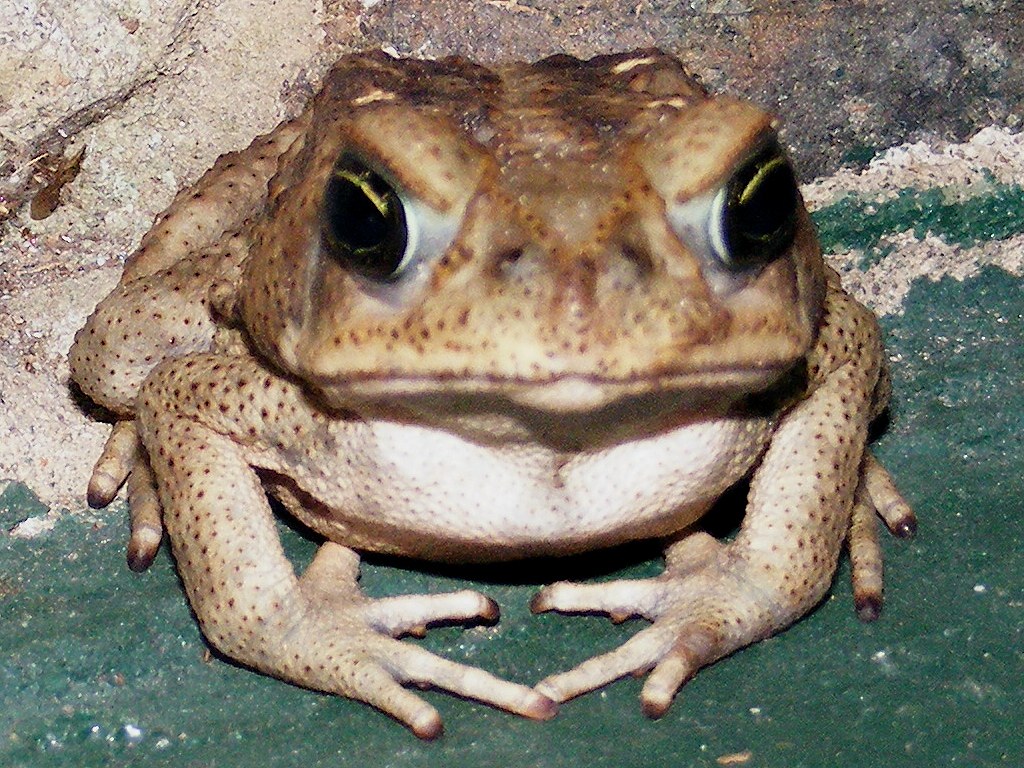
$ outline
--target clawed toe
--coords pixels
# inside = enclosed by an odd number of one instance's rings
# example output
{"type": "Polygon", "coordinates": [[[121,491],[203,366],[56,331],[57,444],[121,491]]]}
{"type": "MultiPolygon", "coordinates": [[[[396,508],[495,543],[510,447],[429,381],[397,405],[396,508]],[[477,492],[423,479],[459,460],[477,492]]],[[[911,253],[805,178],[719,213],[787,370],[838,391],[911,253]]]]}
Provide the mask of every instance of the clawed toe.
{"type": "Polygon", "coordinates": [[[676,694],[692,673],[692,666],[684,661],[681,655],[673,654],[662,660],[650,674],[643,688],[641,695],[641,704],[644,714],[654,720],[664,715],[673,701],[676,694]]]}
{"type": "Polygon", "coordinates": [[[856,489],[846,541],[851,561],[851,576],[855,607],[858,617],[864,621],[873,621],[879,617],[883,604],[883,558],[879,539],[877,518],[881,518],[891,533],[906,539],[915,533],[917,524],[914,514],[897,489],[890,475],[868,450],[864,455],[862,476],[856,489]]]}
{"type": "Polygon", "coordinates": [[[557,713],[558,705],[549,698],[531,688],[502,680],[483,671],[452,662],[415,647],[402,645],[372,667],[370,671],[362,676],[362,687],[358,690],[347,691],[349,695],[375,707],[409,728],[418,737],[427,741],[436,738],[443,732],[443,722],[436,709],[403,686],[412,684],[422,689],[434,688],[488,704],[497,708],[535,720],[548,720],[557,713]]]}
{"type": "Polygon", "coordinates": [[[464,590],[457,592],[427,596],[421,595],[411,595],[377,599],[368,604],[364,610],[364,615],[368,623],[379,631],[395,637],[406,635],[422,637],[429,625],[440,623],[484,622],[491,625],[499,619],[500,611],[496,602],[475,591],[464,590]]]}
{"type": "Polygon", "coordinates": [[[579,584],[567,582],[557,582],[541,589],[530,601],[530,610],[534,613],[556,611],[564,613],[600,613],[608,615],[614,622],[619,623],[633,617],[653,618],[664,595],[663,585],[656,579],[638,581],[622,580],[597,584],[579,584]]]}
{"type": "Polygon", "coordinates": [[[400,644],[380,663],[396,681],[403,683],[443,690],[456,695],[488,704],[496,708],[536,720],[547,720],[557,713],[557,704],[548,697],[532,688],[503,680],[483,670],[448,660],[412,645],[400,644]]]}
{"type": "Polygon", "coordinates": [[[618,648],[606,653],[589,659],[569,671],[550,676],[536,685],[534,689],[557,702],[563,702],[627,676],[644,674],[656,666],[659,660],[667,654],[672,641],[671,635],[656,627],[651,627],[640,632],[618,648]]]}
{"type": "Polygon", "coordinates": [[[115,423],[90,477],[87,493],[87,501],[92,508],[103,508],[113,501],[121,487],[127,481],[131,526],[131,531],[126,550],[126,558],[130,569],[136,572],[146,571],[156,557],[164,535],[160,504],[156,489],[156,482],[139,440],[135,420],[123,420],[115,423]]]}
{"type": "Polygon", "coordinates": [[[139,452],[139,442],[135,423],[132,419],[115,422],[98,459],[95,464],[88,484],[87,499],[89,506],[93,508],[102,508],[111,503],[128,476],[139,452]]]}

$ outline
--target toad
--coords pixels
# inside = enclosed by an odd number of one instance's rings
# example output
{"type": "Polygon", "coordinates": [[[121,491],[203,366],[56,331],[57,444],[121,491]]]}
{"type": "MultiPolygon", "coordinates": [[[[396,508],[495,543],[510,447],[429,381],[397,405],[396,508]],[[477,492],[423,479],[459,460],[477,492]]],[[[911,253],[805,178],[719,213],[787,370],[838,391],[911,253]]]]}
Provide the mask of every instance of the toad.
{"type": "Polygon", "coordinates": [[[486,68],[459,58],[418,62],[370,52],[340,59],[302,115],[218,162],[173,201],[126,263],[122,279],[80,330],[70,354],[72,377],[83,393],[114,415],[114,429],[89,481],[90,504],[107,505],[127,478],[132,524],[128,562],[138,571],[152,562],[165,531],[189,599],[207,640],[229,658],[293,683],[370,703],[428,739],[442,732],[439,713],[407,686],[431,686],[537,720],[551,717],[560,703],[629,674],[647,674],[641,697],[644,712],[659,717],[696,670],[792,624],[819,603],[830,587],[844,541],[852,554],[855,605],[863,618],[874,618],[882,602],[876,512],[895,533],[912,533],[915,518],[867,447],[869,423],[886,407],[890,386],[874,315],[842,290],[837,274],[826,266],[771,116],[744,101],[708,95],[671,56],[651,50],[580,60],[566,56],[486,68]],[[533,611],[594,612],[651,622],[623,645],[528,687],[435,655],[400,638],[437,622],[494,621],[498,606],[476,591],[369,599],[358,588],[359,554],[367,551],[445,563],[480,563],[566,556],[642,539],[665,542],[665,571],[652,579],[544,586],[532,601],[533,611]],[[282,551],[268,494],[324,540],[311,565],[299,576],[282,551]],[[720,541],[696,525],[725,490],[748,481],[744,519],[735,537],[720,541]]]}

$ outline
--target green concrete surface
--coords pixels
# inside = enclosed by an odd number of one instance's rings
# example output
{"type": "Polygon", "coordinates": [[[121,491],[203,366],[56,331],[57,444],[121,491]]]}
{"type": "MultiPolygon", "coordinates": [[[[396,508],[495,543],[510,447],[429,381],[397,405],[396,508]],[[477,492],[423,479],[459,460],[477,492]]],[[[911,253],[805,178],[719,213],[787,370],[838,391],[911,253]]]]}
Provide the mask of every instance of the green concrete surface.
{"type": "MultiPolygon", "coordinates": [[[[423,693],[444,715],[447,733],[436,743],[420,743],[399,725],[361,705],[292,687],[207,655],[167,552],[143,576],[130,573],[123,563],[124,509],[62,516],[53,531],[28,540],[0,534],[0,766],[370,766],[385,768],[416,766],[591,768],[719,765],[719,758],[752,768],[1024,766],[1024,557],[1022,553],[1024,422],[1024,290],[1020,280],[994,267],[962,283],[949,279],[915,283],[902,315],[884,320],[894,364],[895,397],[890,423],[874,446],[920,517],[920,534],[909,543],[886,537],[887,592],[884,614],[875,624],[861,624],[854,616],[845,558],[829,600],[795,627],[697,674],[661,721],[645,720],[636,701],[641,682],[630,678],[566,704],[552,722],[533,723],[435,692],[423,693]]],[[[504,614],[497,628],[431,630],[425,647],[528,683],[619,643],[643,623],[613,624],[599,617],[530,616],[526,606],[537,585],[553,574],[499,567],[478,584],[466,574],[425,573],[390,561],[367,564],[363,582],[373,595],[476,586],[498,599],[504,614]]],[[[843,231],[832,207],[818,216],[829,248],[851,240],[868,247],[860,226],[878,235],[921,224],[966,244],[1024,229],[1019,189],[999,189],[969,211],[942,209],[949,201],[907,193],[880,219],[861,217],[843,231]]],[[[647,551],[574,563],[575,575],[654,574],[661,563],[647,551]]],[[[11,487],[0,498],[0,532],[43,510],[23,488],[11,487]]],[[[291,528],[281,527],[290,552],[300,564],[311,556],[313,544],[291,528]]]]}

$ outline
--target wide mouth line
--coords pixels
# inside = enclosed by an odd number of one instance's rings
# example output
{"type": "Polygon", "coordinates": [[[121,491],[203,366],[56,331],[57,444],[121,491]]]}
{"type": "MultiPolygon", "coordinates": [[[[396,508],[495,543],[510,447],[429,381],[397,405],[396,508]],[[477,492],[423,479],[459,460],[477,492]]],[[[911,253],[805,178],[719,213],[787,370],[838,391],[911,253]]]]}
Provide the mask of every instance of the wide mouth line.
{"type": "Polygon", "coordinates": [[[708,367],[696,369],[669,369],[625,376],[615,376],[569,372],[554,373],[546,376],[512,376],[497,374],[476,374],[457,371],[434,371],[412,374],[393,371],[357,371],[336,375],[313,375],[321,383],[336,386],[368,384],[381,384],[414,386],[435,384],[439,382],[487,388],[492,387],[545,387],[559,385],[582,385],[615,387],[652,386],[660,383],[720,378],[727,380],[780,376],[800,361],[796,360],[769,362],[756,365],[708,367]]]}

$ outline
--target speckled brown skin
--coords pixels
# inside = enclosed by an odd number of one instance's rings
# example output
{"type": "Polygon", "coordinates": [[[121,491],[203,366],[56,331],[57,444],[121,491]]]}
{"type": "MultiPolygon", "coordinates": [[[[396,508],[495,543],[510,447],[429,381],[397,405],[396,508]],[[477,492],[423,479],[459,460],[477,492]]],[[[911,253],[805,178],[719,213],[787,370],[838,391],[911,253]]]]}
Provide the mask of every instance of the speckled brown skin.
{"type": "Polygon", "coordinates": [[[881,567],[874,512],[898,532],[910,532],[914,518],[880,465],[865,450],[868,423],[886,406],[888,387],[877,323],[823,264],[806,211],[799,205],[794,238],[781,254],[742,270],[715,260],[702,223],[714,194],[771,135],[770,117],[744,102],[707,96],[671,58],[649,50],[583,62],[565,57],[489,70],[458,59],[420,63],[367,54],[341,59],[303,116],[223,159],[169,208],[76,340],[71,356],[73,378],[85,393],[121,417],[89,484],[92,503],[107,503],[128,474],[134,528],[128,558],[139,569],[152,559],[165,527],[193,608],[210,643],[237,660],[295,683],[367,701],[429,738],[442,730],[438,713],[402,686],[425,683],[537,719],[553,716],[557,703],[631,673],[650,672],[641,701],[656,717],[695,670],[794,622],[829,589],[843,540],[850,540],[858,612],[871,619],[881,605],[881,567]],[[437,657],[394,639],[439,620],[494,620],[497,606],[476,592],[370,600],[359,592],[357,548],[449,562],[563,555],[649,537],[668,538],[666,572],[654,580],[596,585],[554,584],[536,595],[533,610],[605,611],[617,619],[639,614],[653,623],[623,646],[528,688],[437,657]],[[324,245],[322,199],[337,157],[353,152],[374,166],[402,194],[409,222],[421,232],[408,265],[392,280],[356,275],[324,245]],[[266,492],[326,538],[313,564],[299,577],[281,552],[266,492]],[[690,528],[723,492],[750,475],[747,515],[737,539],[726,545],[690,528]]]}

